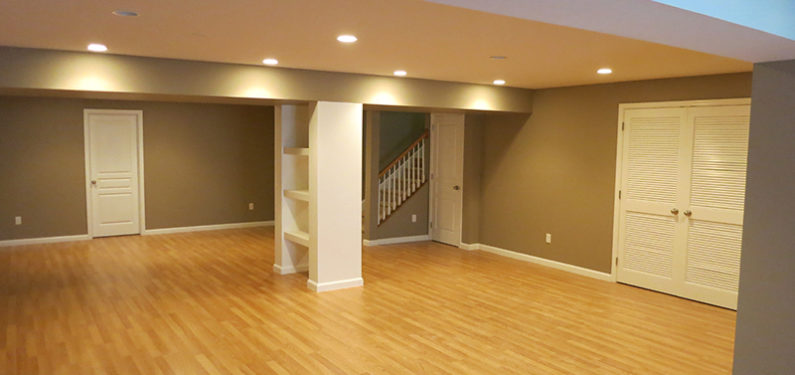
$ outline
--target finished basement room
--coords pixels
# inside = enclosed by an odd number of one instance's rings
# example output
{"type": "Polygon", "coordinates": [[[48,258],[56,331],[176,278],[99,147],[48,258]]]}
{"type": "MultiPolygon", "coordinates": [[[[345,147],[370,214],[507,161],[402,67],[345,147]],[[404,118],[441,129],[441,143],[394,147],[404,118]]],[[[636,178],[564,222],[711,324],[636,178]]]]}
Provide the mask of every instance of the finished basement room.
{"type": "Polygon", "coordinates": [[[708,1],[599,1],[329,0],[190,2],[7,1],[0,3],[0,374],[661,374],[795,374],[794,274],[795,94],[795,5],[779,1],[731,2],[717,6],[708,1]]]}

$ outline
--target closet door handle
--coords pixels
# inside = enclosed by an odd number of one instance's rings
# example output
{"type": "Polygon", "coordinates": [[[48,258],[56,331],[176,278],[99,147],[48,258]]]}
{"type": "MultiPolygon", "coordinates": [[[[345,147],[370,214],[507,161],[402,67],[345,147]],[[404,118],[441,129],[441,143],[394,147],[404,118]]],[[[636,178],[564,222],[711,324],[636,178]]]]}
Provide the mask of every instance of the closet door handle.
{"type": "Polygon", "coordinates": [[[692,215],[692,211],[691,210],[687,210],[683,212],[684,215],[688,217],[690,217],[692,215]]]}
{"type": "Polygon", "coordinates": [[[679,213],[679,209],[675,208],[673,208],[669,211],[674,215],[678,215],[679,213]]]}

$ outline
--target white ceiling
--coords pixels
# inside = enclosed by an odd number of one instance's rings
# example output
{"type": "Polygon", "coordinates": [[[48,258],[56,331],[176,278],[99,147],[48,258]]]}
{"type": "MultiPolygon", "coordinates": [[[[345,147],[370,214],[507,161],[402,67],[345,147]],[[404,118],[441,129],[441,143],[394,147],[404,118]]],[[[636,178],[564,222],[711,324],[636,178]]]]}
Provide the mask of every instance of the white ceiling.
{"type": "MultiPolygon", "coordinates": [[[[557,15],[571,15],[580,21],[599,18],[600,14],[582,14],[575,6],[587,1],[563,0],[490,0],[443,0],[457,5],[474,6],[492,4],[487,11],[518,16],[511,17],[416,0],[87,0],[3,0],[0,4],[0,45],[81,51],[91,42],[105,43],[116,54],[249,64],[259,64],[264,57],[279,58],[280,67],[386,75],[397,69],[408,70],[409,77],[488,84],[499,77],[515,87],[539,88],[647,79],[751,71],[750,62],[655,43],[523,19],[532,8],[515,7],[521,3],[547,3],[557,15]],[[351,45],[340,44],[334,39],[344,32],[359,36],[359,42],[351,45]],[[117,17],[110,13],[117,9],[137,11],[140,17],[117,17]],[[595,74],[596,68],[610,66],[616,72],[608,77],[595,74]],[[507,60],[491,60],[491,55],[505,55],[507,60]]],[[[627,20],[628,14],[619,13],[619,18],[639,29],[638,21],[627,20]]],[[[622,0],[600,0],[616,3],[622,0]]]]}

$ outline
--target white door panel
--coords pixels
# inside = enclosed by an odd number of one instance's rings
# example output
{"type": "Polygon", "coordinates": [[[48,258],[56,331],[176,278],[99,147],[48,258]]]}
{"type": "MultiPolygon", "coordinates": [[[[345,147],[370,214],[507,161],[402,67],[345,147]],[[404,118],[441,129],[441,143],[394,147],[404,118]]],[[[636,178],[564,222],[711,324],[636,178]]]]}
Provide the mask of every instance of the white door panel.
{"type": "Polygon", "coordinates": [[[459,247],[461,236],[463,171],[464,114],[439,114],[433,113],[431,119],[432,185],[431,183],[433,197],[432,210],[432,239],[459,247]]]}
{"type": "Polygon", "coordinates": [[[93,237],[121,235],[140,233],[139,180],[139,140],[140,112],[86,110],[87,170],[90,203],[90,224],[93,237]]]}

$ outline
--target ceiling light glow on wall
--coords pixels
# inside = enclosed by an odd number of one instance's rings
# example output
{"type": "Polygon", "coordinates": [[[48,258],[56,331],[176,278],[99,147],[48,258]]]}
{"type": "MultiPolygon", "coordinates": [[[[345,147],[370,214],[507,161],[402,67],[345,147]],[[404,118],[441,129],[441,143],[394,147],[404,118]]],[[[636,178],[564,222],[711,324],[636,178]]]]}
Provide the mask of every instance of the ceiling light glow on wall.
{"type": "Polygon", "coordinates": [[[264,65],[276,65],[278,64],[278,60],[274,58],[267,58],[262,61],[264,65]]]}
{"type": "Polygon", "coordinates": [[[396,76],[398,76],[402,77],[407,75],[407,72],[404,70],[396,70],[392,73],[396,76]]]}
{"type": "Polygon", "coordinates": [[[344,43],[353,43],[357,41],[358,40],[356,36],[348,34],[343,34],[345,35],[339,35],[337,38],[338,41],[344,43]]]}
{"type": "Polygon", "coordinates": [[[493,81],[494,86],[495,85],[505,85],[506,81],[502,79],[497,79],[493,81]]]}
{"type": "Polygon", "coordinates": [[[597,73],[603,75],[611,74],[613,72],[611,68],[601,68],[597,70],[597,73]]]}
{"type": "Polygon", "coordinates": [[[108,49],[105,45],[96,43],[92,43],[87,46],[87,50],[94,52],[104,52],[108,50],[108,49]]]}
{"type": "Polygon", "coordinates": [[[137,17],[139,13],[132,11],[120,10],[116,10],[111,13],[114,15],[124,17],[137,17]]]}

